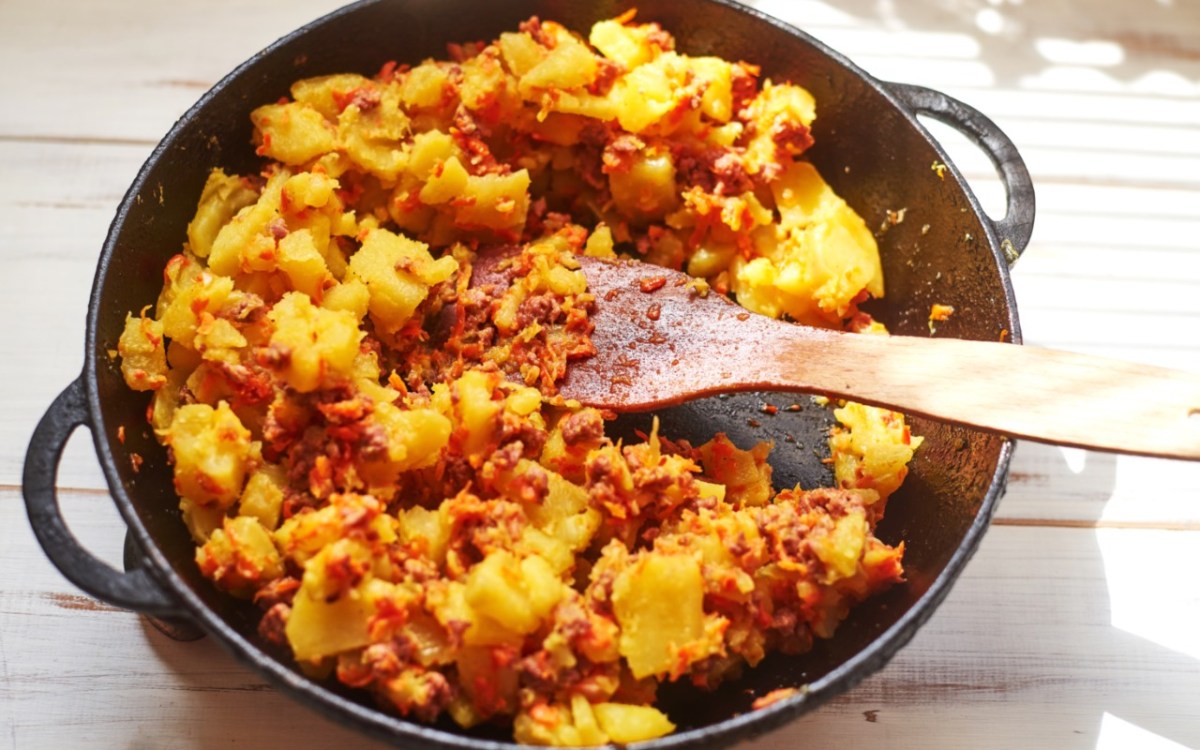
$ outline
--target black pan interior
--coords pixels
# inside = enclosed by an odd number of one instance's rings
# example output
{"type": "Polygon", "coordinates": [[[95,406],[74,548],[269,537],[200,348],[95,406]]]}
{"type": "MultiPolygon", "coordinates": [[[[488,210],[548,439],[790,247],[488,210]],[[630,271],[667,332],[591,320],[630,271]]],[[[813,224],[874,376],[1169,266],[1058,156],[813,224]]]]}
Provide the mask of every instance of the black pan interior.
{"type": "MultiPolygon", "coordinates": [[[[292,36],[248,64],[204,97],[155,153],[118,213],[98,271],[89,328],[89,368],[100,411],[96,438],[118,500],[169,565],[170,573],[232,629],[253,642],[256,613],[215,593],[194,567],[193,547],[179,518],[164,453],[145,428],[146,397],[128,392],[107,352],[115,347],[125,313],[153,302],[161,286],[163,264],[180,249],[207,172],[218,165],[229,171],[257,172],[248,113],[253,107],[285,95],[291,82],[301,77],[347,71],[374,73],[388,59],[411,63],[445,54],[445,42],[489,39],[534,14],[585,31],[594,21],[622,13],[634,3],[623,1],[510,0],[502,3],[471,0],[384,0],[358,4],[292,36]],[[130,451],[147,459],[139,473],[129,466],[130,451]],[[127,428],[124,446],[115,441],[118,426],[127,428]]],[[[766,76],[803,85],[815,95],[819,107],[810,157],[836,189],[877,231],[889,292],[871,311],[897,333],[925,335],[931,303],[953,304],[956,314],[940,326],[939,335],[988,340],[1019,334],[1006,271],[974,204],[952,170],[939,177],[931,166],[945,158],[875,83],[833,53],[780,25],[714,0],[637,0],[638,19],[659,21],[676,36],[680,50],[760,63],[766,76]],[[903,222],[889,224],[888,213],[903,210],[903,222]]],[[[890,503],[881,534],[890,541],[905,540],[909,583],[857,609],[835,639],[798,658],[772,657],[738,683],[714,695],[684,689],[668,691],[666,709],[682,729],[698,728],[747,712],[753,698],[775,688],[804,685],[832,672],[907,614],[946,570],[976,522],[985,521],[996,493],[988,493],[1008,453],[1002,440],[988,435],[918,419],[913,431],[926,437],[905,487],[890,503]]],[[[831,415],[802,395],[745,394],[693,403],[660,413],[663,434],[702,441],[723,430],[744,447],[762,439],[775,442],[772,460],[778,487],[828,483],[824,439],[831,415]],[[775,415],[762,413],[764,402],[782,407],[775,415]],[[801,403],[799,413],[782,408],[801,403]]],[[[904,637],[876,653],[843,686],[883,664],[904,637]]],[[[648,417],[628,419],[621,429],[646,429],[648,417]]]]}

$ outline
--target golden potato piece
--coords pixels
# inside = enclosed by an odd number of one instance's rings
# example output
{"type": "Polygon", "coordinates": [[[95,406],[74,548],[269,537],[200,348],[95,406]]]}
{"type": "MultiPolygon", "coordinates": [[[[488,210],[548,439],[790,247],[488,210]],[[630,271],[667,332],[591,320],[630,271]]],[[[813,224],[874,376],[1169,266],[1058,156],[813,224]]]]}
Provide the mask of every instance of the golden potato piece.
{"type": "Polygon", "coordinates": [[[307,295],[299,292],[289,292],[268,312],[268,317],[276,327],[270,339],[271,364],[289,386],[300,392],[311,392],[324,383],[348,377],[351,373],[363,333],[358,327],[358,320],[352,313],[339,310],[328,310],[316,307],[307,295]]]}
{"type": "Polygon", "coordinates": [[[124,329],[118,341],[118,351],[121,357],[121,371],[126,384],[132,389],[137,391],[158,390],[167,383],[167,364],[163,325],[159,322],[147,317],[143,313],[140,317],[126,316],[124,329]]]}
{"type": "Polygon", "coordinates": [[[320,112],[313,108],[300,103],[291,103],[265,105],[254,110],[251,115],[261,142],[260,151],[266,156],[288,165],[299,166],[333,150],[336,145],[335,131],[320,112]]]}
{"type": "Polygon", "coordinates": [[[678,666],[681,651],[686,647],[701,640],[704,634],[703,583],[699,564],[690,556],[649,553],[642,556],[618,576],[613,586],[613,609],[621,629],[619,649],[635,678],[671,673],[678,666]]]}
{"type": "Polygon", "coordinates": [[[207,404],[189,404],[178,408],[163,439],[171,448],[174,459],[175,487],[182,497],[202,506],[214,505],[223,508],[230,507],[240,496],[248,463],[251,456],[251,435],[225,401],[221,401],[215,409],[207,404]]]}

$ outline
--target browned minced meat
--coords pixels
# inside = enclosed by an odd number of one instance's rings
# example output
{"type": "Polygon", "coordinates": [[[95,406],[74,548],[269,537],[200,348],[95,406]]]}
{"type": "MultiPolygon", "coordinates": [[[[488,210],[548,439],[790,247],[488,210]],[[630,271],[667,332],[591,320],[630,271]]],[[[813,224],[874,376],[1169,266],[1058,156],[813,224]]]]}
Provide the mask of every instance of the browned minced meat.
{"type": "Polygon", "coordinates": [[[585,409],[569,414],[563,418],[560,427],[564,441],[568,446],[598,440],[604,437],[604,421],[599,411],[595,409],[585,409]]]}

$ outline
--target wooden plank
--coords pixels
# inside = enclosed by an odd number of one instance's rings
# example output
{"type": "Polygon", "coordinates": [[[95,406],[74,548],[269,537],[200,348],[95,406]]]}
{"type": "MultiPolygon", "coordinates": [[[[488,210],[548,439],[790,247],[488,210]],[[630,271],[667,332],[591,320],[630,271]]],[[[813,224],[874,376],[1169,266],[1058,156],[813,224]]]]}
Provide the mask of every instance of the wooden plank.
{"type": "Polygon", "coordinates": [[[342,5],[338,0],[277,0],[247,4],[231,0],[216,0],[206,3],[143,3],[131,0],[96,3],[54,1],[50,3],[6,3],[0,6],[0,27],[8,30],[5,44],[0,47],[0,63],[12,71],[38,71],[38,75],[8,75],[0,85],[5,101],[14,103],[0,120],[0,137],[80,139],[154,144],[192,103],[223,75],[282,35],[342,5]]]}
{"type": "MultiPolygon", "coordinates": [[[[0,453],[0,485],[19,483],[25,446],[39,418],[60,390],[79,374],[83,364],[86,310],[97,258],[118,202],[150,150],[150,145],[92,145],[47,142],[16,143],[0,141],[0,158],[5,165],[7,179],[0,181],[0,216],[6,231],[0,234],[0,256],[7,266],[0,278],[0,307],[8,320],[21,322],[4,327],[5,356],[0,358],[0,381],[21,384],[21,388],[6,388],[0,396],[0,408],[6,416],[0,423],[0,443],[12,449],[0,453]]],[[[73,440],[60,472],[60,480],[69,487],[104,487],[84,430],[73,440]]]]}
{"type": "MultiPolygon", "coordinates": [[[[1024,745],[1093,749],[1100,737],[1103,716],[1109,714],[1189,747],[1200,742],[1193,709],[1200,697],[1199,652],[1188,624],[1200,620],[1200,584],[1192,577],[1173,575],[1172,595],[1163,596],[1147,582],[1190,567],[1200,532],[1000,526],[993,528],[944,606],[887,668],[823,710],[744,748],[808,746],[867,746],[886,738],[891,746],[1006,748],[1024,745]]],[[[194,643],[171,642],[130,614],[95,603],[57,576],[33,543],[14,492],[0,490],[0,566],[24,571],[0,589],[0,726],[9,727],[0,744],[16,748],[66,747],[86,735],[93,746],[106,747],[191,745],[214,746],[236,743],[264,749],[353,743],[362,747],[381,747],[336,726],[279,695],[208,639],[194,643]]],[[[116,522],[88,495],[67,497],[76,531],[110,558],[119,551],[119,538],[100,539],[116,522]]]]}

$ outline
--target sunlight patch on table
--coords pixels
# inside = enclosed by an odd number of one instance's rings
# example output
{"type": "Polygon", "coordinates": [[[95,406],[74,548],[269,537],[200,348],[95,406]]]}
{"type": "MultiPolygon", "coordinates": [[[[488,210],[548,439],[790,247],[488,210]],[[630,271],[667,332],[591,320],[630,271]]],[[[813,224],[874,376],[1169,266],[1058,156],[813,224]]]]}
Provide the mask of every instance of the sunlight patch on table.
{"type": "Polygon", "coordinates": [[[1127,750],[1134,747],[1140,750],[1187,750],[1186,746],[1179,744],[1124,720],[1105,711],[1102,717],[1095,750],[1127,750]]]}
{"type": "MultiPolygon", "coordinates": [[[[1103,561],[1110,603],[1111,623],[1113,627],[1194,659],[1200,659],[1200,642],[1195,637],[1195,624],[1200,621],[1200,582],[1190,572],[1194,567],[1196,536],[1195,532],[1152,530],[1098,529],[1095,533],[1103,561]]],[[[1112,747],[1149,747],[1138,743],[1113,745],[1112,747]]]]}

